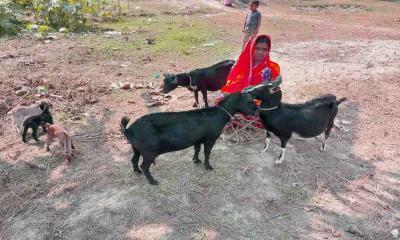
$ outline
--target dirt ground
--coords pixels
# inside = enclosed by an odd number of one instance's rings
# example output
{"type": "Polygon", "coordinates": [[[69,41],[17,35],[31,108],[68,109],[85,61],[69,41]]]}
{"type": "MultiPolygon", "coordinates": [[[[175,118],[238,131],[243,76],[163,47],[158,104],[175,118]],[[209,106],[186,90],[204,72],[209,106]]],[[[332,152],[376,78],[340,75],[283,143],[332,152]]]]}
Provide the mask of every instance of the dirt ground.
{"type": "Polygon", "coordinates": [[[131,1],[123,21],[112,23],[97,23],[94,33],[58,35],[54,38],[0,38],[0,239],[252,239],[392,239],[391,230],[400,229],[400,105],[400,3],[396,1],[335,1],[297,1],[272,0],[260,7],[263,17],[261,32],[271,34],[273,46],[271,58],[280,64],[284,80],[282,87],[285,102],[302,102],[327,92],[350,99],[340,107],[335,128],[324,153],[319,151],[320,139],[290,139],[284,164],[274,166],[273,161],[279,154],[276,137],[268,153],[261,153],[262,141],[244,145],[233,145],[221,140],[213,147],[210,162],[214,167],[212,172],[192,163],[193,148],[158,156],[157,165],[151,167],[152,175],[160,182],[159,186],[149,186],[143,176],[134,175],[130,160],[133,151],[119,132],[119,121],[124,114],[134,119],[150,112],[192,109],[193,97],[186,89],[178,89],[171,93],[172,99],[157,107],[146,107],[162,79],[161,72],[180,72],[207,66],[220,60],[237,58],[241,44],[241,26],[246,10],[245,5],[237,3],[235,8],[226,8],[214,0],[192,1],[131,1]],[[79,152],[70,165],[64,164],[57,144],[52,145],[49,153],[45,152],[42,135],[37,145],[31,138],[26,145],[16,135],[6,114],[9,109],[19,103],[31,103],[42,98],[50,99],[55,120],[71,132],[79,152]],[[127,90],[112,89],[112,83],[131,81],[134,88],[127,90]],[[17,96],[16,92],[23,87],[28,87],[27,95],[17,96]],[[118,31],[122,34],[106,34],[104,29],[118,31]],[[38,94],[36,89],[45,89],[45,94],[38,94]],[[147,44],[149,39],[155,38],[155,44],[147,44]]]}

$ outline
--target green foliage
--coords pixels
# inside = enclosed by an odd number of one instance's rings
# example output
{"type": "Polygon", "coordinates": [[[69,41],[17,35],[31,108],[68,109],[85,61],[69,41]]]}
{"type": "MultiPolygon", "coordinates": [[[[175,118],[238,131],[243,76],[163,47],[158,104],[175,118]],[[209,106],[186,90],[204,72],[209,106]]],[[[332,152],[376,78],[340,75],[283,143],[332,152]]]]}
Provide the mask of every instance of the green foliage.
{"type": "Polygon", "coordinates": [[[38,22],[43,21],[43,23],[56,29],[63,27],[65,27],[75,31],[83,29],[87,20],[84,13],[84,9],[88,7],[87,5],[88,1],[78,0],[77,1],[73,0],[33,0],[33,7],[34,15],[37,21],[38,22]]]}
{"type": "Polygon", "coordinates": [[[57,29],[62,27],[67,28],[73,31],[85,30],[88,19],[92,17],[97,17],[104,21],[112,21],[117,20],[115,13],[115,9],[105,0],[33,0],[33,5],[32,5],[35,18],[38,23],[41,21],[45,24],[57,29]]]}
{"type": "Polygon", "coordinates": [[[22,27],[22,15],[18,8],[17,4],[15,4],[15,2],[7,0],[0,0],[0,35],[6,34],[13,35],[17,33],[22,27]]]}
{"type": "MultiPolygon", "coordinates": [[[[45,34],[54,29],[58,30],[61,28],[65,28],[70,31],[81,31],[87,28],[88,19],[96,18],[101,21],[113,21],[118,20],[117,12],[113,6],[109,4],[108,0],[0,0],[0,34],[17,34],[26,24],[27,30],[45,34]],[[34,21],[25,21],[25,25],[23,19],[27,16],[34,16],[34,21]]],[[[26,19],[32,20],[30,17],[26,19]]]]}

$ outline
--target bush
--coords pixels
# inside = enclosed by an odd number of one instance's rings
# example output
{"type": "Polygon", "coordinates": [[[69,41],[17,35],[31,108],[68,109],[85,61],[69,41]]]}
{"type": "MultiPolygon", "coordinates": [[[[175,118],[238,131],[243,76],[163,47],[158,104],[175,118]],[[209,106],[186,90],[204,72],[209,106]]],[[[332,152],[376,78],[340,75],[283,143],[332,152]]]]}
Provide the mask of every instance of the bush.
{"type": "Polygon", "coordinates": [[[43,21],[43,23],[52,27],[56,29],[63,27],[68,28],[74,31],[81,30],[85,27],[86,19],[82,10],[81,2],[87,2],[85,1],[79,1],[57,0],[33,0],[33,9],[35,17],[37,22],[43,21]]]}
{"type": "Polygon", "coordinates": [[[19,19],[22,19],[22,15],[20,11],[18,10],[18,6],[14,2],[6,0],[0,0],[0,35],[9,34],[9,35],[13,35],[17,33],[21,30],[22,26],[22,21],[19,19]]]}
{"type": "MultiPolygon", "coordinates": [[[[103,21],[112,21],[117,19],[114,14],[113,7],[109,4],[107,0],[0,0],[0,34],[16,34],[22,29],[24,24],[22,20],[25,17],[33,14],[35,21],[34,25],[41,26],[41,29],[31,28],[32,24],[26,24],[27,30],[46,33],[53,30],[58,30],[61,28],[65,28],[69,31],[81,31],[86,29],[88,19],[95,18],[99,18],[103,21]]],[[[25,23],[29,23],[27,20],[25,23]]]]}

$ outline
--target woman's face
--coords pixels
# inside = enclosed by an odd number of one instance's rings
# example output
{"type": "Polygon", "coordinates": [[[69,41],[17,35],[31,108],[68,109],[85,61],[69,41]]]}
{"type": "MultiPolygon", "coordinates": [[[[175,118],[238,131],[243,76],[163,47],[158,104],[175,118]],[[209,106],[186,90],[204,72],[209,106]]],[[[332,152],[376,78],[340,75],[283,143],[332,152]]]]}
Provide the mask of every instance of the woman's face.
{"type": "Polygon", "coordinates": [[[262,61],[268,54],[269,50],[269,47],[267,43],[257,43],[255,47],[253,61],[254,63],[258,63],[262,61]]]}

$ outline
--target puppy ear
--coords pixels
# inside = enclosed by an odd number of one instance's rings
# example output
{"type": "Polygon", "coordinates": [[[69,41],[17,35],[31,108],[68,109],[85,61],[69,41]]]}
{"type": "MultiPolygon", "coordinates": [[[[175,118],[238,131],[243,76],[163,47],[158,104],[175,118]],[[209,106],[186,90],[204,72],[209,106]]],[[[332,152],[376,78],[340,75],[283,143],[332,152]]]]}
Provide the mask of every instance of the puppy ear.
{"type": "Polygon", "coordinates": [[[42,111],[45,112],[45,111],[49,111],[49,107],[46,103],[43,107],[42,111]]]}
{"type": "Polygon", "coordinates": [[[40,110],[42,110],[43,112],[45,105],[43,102],[40,102],[39,106],[40,110]]]}

